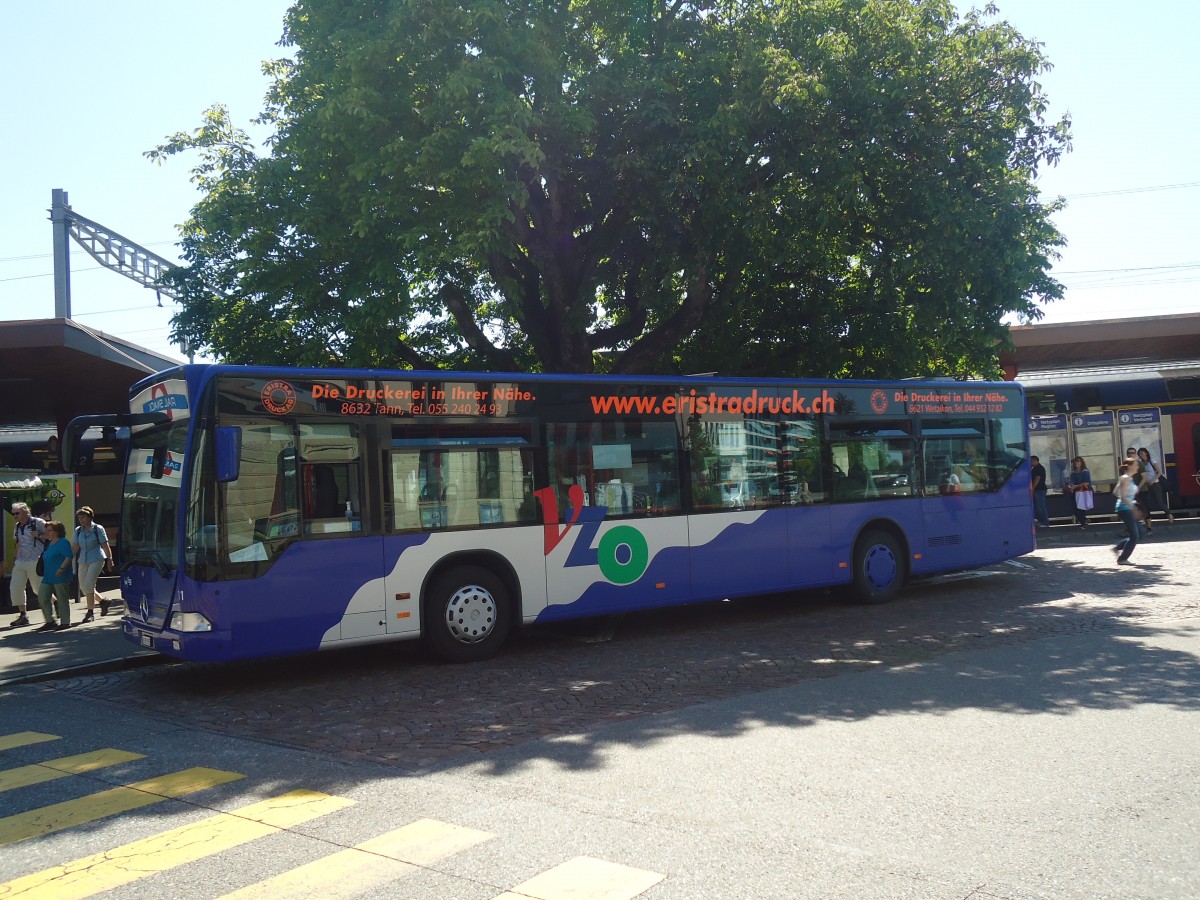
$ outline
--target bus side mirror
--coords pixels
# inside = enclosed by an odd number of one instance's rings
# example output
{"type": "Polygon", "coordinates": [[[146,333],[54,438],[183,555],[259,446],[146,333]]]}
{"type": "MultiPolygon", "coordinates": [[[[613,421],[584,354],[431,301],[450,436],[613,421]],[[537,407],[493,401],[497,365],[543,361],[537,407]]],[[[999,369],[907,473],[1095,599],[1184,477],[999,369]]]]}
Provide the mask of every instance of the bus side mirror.
{"type": "Polygon", "coordinates": [[[223,483],[237,480],[240,472],[240,458],[242,433],[240,427],[217,427],[215,431],[216,463],[216,477],[218,482],[223,483]]]}
{"type": "Polygon", "coordinates": [[[150,477],[158,481],[164,477],[166,462],[166,451],[165,447],[155,447],[152,452],[150,477]]]}

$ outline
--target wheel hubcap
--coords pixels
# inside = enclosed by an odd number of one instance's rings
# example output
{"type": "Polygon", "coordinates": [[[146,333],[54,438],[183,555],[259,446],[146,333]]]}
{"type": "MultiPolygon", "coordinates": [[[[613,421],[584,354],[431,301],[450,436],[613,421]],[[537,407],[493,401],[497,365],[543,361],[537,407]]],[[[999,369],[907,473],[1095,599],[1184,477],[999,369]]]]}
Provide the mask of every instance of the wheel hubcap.
{"type": "Polygon", "coordinates": [[[897,570],[897,562],[895,556],[888,547],[881,545],[874,545],[868,552],[865,559],[865,572],[867,579],[875,589],[884,589],[891,585],[896,578],[897,570]]]}
{"type": "Polygon", "coordinates": [[[497,609],[495,601],[490,592],[478,585],[468,585],[460,588],[450,597],[447,606],[447,617],[446,622],[449,633],[456,640],[466,644],[473,644],[485,640],[494,630],[497,619],[497,609]]]}

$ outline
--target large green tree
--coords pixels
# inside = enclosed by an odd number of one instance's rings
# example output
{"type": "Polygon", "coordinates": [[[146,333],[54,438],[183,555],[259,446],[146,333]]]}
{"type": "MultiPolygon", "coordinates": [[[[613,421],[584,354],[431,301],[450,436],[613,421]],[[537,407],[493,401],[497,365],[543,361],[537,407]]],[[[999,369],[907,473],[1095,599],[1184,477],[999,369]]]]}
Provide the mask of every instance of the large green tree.
{"type": "Polygon", "coordinates": [[[220,106],[209,111],[200,129],[171,137],[150,156],[199,151],[193,174],[203,193],[181,232],[186,266],[175,274],[183,298],[175,333],[186,344],[236,362],[635,372],[712,370],[733,374],[822,375],[993,374],[1005,316],[1037,319],[1037,303],[1061,292],[1046,270],[1062,241],[1036,188],[1036,174],[1068,148],[1068,122],[1047,122],[1039,76],[1049,65],[1042,52],[987,9],[960,17],[944,0],[471,0],[298,0],[286,18],[284,39],[294,56],[270,64],[273,83],[261,121],[273,131],[266,152],[258,154],[220,106]]]}

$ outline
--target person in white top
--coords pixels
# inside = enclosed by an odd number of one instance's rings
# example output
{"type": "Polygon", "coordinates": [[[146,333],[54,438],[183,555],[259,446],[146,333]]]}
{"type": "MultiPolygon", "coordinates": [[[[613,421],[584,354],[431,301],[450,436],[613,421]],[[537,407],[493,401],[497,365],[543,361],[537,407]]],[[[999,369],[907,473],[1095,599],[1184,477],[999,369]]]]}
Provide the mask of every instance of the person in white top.
{"type": "Polygon", "coordinates": [[[10,623],[10,628],[30,625],[26,613],[26,583],[30,584],[36,594],[40,589],[42,578],[36,572],[37,561],[48,540],[45,523],[42,519],[32,516],[28,504],[21,502],[12,504],[11,511],[16,520],[14,528],[15,555],[10,565],[10,598],[13,605],[18,608],[18,617],[10,623]]]}
{"type": "Polygon", "coordinates": [[[1124,469],[1113,489],[1116,499],[1115,512],[1127,529],[1128,536],[1110,549],[1118,555],[1117,563],[1123,565],[1131,565],[1129,558],[1138,542],[1138,524],[1135,516],[1137,489],[1134,479],[1139,467],[1139,461],[1136,456],[1132,456],[1124,461],[1124,469]]]}

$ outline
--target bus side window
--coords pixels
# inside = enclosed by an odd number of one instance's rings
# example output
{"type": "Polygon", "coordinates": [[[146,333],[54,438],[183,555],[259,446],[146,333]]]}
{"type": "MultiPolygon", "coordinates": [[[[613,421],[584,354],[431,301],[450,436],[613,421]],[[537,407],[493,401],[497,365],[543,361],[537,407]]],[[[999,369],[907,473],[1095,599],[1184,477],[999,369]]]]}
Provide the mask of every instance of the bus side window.
{"type": "Polygon", "coordinates": [[[555,423],[546,426],[550,484],[557,486],[559,522],[568,522],[578,513],[570,507],[571,488],[579,488],[585,505],[604,508],[606,518],[652,515],[677,512],[680,507],[678,464],[680,451],[674,423],[628,419],[619,421],[555,423]]]}
{"type": "Polygon", "coordinates": [[[398,532],[439,530],[451,528],[507,525],[533,521],[532,484],[527,474],[533,469],[532,451],[527,448],[465,448],[454,446],[444,449],[401,449],[392,451],[390,461],[391,530],[398,532]]]}
{"type": "MultiPolygon", "coordinates": [[[[914,497],[919,495],[918,472],[915,443],[910,437],[888,437],[831,442],[831,454],[834,465],[834,500],[840,502],[914,497]]],[[[944,473],[939,469],[926,475],[926,483],[940,484],[944,473]]]]}
{"type": "Polygon", "coordinates": [[[822,425],[818,416],[811,416],[804,419],[782,419],[779,424],[780,442],[779,480],[782,502],[787,505],[809,505],[829,502],[831,494],[838,495],[846,472],[834,466],[827,482],[822,459],[824,445],[822,425]]]}
{"type": "Polygon", "coordinates": [[[364,513],[360,480],[360,448],[357,427],[349,424],[315,424],[300,425],[301,477],[305,534],[361,532],[364,513]]]}
{"type": "Polygon", "coordinates": [[[987,454],[987,463],[991,489],[997,490],[1011,477],[1025,458],[1026,438],[1025,434],[1026,422],[1021,416],[1008,416],[991,420],[989,431],[989,446],[987,454]]]}

